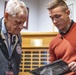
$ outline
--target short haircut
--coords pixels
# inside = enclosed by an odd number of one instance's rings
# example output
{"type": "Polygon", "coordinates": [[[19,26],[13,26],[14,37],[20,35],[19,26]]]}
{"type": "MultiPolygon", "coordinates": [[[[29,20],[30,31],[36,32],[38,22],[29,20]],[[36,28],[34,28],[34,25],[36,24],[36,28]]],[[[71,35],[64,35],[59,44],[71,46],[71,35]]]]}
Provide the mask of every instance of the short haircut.
{"type": "Polygon", "coordinates": [[[25,3],[19,0],[9,0],[6,6],[5,12],[9,13],[10,15],[15,16],[20,13],[22,12],[26,14],[27,14],[27,9],[25,3]]]}
{"type": "Polygon", "coordinates": [[[64,0],[52,0],[52,1],[48,3],[47,8],[49,10],[53,9],[59,6],[60,6],[64,9],[61,10],[65,11],[69,8],[68,7],[64,0]]]}

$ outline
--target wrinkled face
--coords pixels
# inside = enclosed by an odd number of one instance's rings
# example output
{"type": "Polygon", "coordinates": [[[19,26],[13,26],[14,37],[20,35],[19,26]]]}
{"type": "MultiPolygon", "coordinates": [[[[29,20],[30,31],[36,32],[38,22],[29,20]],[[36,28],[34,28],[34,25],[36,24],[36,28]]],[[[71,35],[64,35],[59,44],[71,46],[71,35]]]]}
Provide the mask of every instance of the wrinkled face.
{"type": "Polygon", "coordinates": [[[66,28],[68,24],[68,20],[70,12],[69,10],[64,11],[63,12],[62,7],[58,6],[60,7],[57,7],[51,10],[49,10],[49,15],[52,20],[53,24],[60,30],[66,30],[66,28]]]}
{"type": "Polygon", "coordinates": [[[27,18],[26,14],[22,13],[20,13],[20,14],[14,17],[8,14],[9,15],[5,17],[6,25],[6,26],[8,33],[16,34],[20,33],[21,29],[23,29],[24,22],[26,22],[26,16],[27,18]]]}

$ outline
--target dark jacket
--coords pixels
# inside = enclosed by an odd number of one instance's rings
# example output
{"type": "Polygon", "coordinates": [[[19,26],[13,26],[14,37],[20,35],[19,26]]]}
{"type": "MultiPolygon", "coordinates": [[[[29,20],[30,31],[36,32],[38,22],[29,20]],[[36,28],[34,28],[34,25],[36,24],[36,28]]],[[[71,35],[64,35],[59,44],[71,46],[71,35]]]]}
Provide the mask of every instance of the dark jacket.
{"type": "Polygon", "coordinates": [[[6,70],[7,71],[11,71],[14,72],[14,75],[18,75],[19,71],[19,66],[21,59],[21,35],[20,34],[16,35],[14,41],[15,41],[13,45],[11,57],[9,59],[8,45],[7,47],[8,44],[4,35],[2,31],[1,32],[2,26],[2,18],[0,21],[0,75],[5,75],[6,70]],[[19,51],[18,48],[17,47],[19,47],[19,51]]]}

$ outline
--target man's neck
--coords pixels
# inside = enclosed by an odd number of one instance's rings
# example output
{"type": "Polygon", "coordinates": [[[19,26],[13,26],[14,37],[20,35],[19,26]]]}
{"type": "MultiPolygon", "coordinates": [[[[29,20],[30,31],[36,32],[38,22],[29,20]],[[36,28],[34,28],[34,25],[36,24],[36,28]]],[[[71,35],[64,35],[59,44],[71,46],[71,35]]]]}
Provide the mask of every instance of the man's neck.
{"type": "Polygon", "coordinates": [[[63,30],[59,31],[61,34],[66,34],[69,30],[74,22],[75,21],[71,20],[70,21],[68,24],[63,30]]]}

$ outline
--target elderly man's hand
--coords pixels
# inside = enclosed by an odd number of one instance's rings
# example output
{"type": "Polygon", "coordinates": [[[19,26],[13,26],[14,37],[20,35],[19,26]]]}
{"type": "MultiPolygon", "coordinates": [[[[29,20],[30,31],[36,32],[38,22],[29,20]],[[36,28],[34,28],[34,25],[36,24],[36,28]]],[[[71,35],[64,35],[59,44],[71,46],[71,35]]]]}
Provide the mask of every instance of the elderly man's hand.
{"type": "Polygon", "coordinates": [[[70,69],[70,70],[76,73],[76,62],[72,62],[68,65],[70,69]]]}

